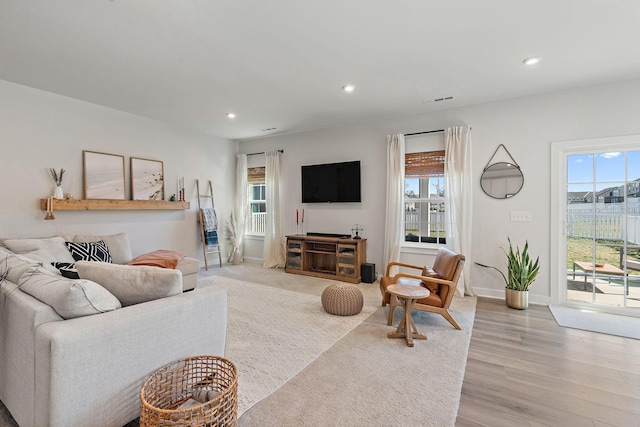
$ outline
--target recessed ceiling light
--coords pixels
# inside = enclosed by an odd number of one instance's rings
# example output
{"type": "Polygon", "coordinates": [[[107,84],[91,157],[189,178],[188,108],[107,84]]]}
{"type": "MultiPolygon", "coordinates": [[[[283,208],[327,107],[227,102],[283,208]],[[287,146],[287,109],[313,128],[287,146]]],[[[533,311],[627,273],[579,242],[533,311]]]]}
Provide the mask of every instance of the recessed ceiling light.
{"type": "Polygon", "coordinates": [[[533,57],[529,57],[523,60],[523,63],[528,66],[533,65],[539,62],[541,58],[534,56],[533,57]]]}
{"type": "Polygon", "coordinates": [[[349,93],[354,91],[355,87],[355,86],[349,84],[342,87],[342,88],[345,92],[349,93]]]}
{"type": "Polygon", "coordinates": [[[227,117],[230,119],[232,119],[236,117],[235,113],[231,112],[229,112],[228,114],[227,112],[227,117]]]}

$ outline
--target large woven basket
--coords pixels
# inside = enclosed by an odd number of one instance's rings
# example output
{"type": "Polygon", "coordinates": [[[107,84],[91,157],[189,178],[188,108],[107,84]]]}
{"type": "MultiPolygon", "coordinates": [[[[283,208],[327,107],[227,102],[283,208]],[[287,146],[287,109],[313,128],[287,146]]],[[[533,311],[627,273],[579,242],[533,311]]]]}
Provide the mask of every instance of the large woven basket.
{"type": "Polygon", "coordinates": [[[140,391],[141,408],[140,419],[140,426],[214,426],[218,427],[235,426],[237,419],[237,371],[235,365],[226,358],[214,356],[196,356],[172,362],[158,369],[144,383],[140,391]],[[213,400],[180,410],[180,406],[192,398],[194,390],[214,390],[220,394],[213,400]]]}

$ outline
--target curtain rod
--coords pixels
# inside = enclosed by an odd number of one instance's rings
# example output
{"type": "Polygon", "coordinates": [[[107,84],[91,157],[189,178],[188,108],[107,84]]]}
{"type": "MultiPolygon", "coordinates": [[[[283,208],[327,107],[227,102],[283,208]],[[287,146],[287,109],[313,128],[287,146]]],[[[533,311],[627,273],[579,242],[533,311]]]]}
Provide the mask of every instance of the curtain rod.
{"type": "Polygon", "coordinates": [[[410,133],[404,134],[405,137],[408,136],[420,135],[425,134],[435,133],[444,132],[444,128],[439,130],[424,131],[422,132],[410,133]]]}
{"type": "MultiPolygon", "coordinates": [[[[247,156],[258,155],[266,154],[266,152],[262,151],[264,152],[258,152],[246,154],[247,156]]],[[[277,152],[282,153],[285,151],[283,149],[279,149],[278,151],[277,149],[277,152]]]]}

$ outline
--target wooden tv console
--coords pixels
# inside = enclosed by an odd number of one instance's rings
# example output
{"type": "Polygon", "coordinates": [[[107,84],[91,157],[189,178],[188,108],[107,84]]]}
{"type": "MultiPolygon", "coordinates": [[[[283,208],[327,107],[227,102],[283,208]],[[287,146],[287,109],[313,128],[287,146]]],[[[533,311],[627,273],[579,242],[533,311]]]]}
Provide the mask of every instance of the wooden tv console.
{"type": "Polygon", "coordinates": [[[285,270],[288,273],[298,274],[338,280],[353,283],[361,283],[361,265],[366,263],[366,239],[358,239],[335,237],[296,235],[288,235],[287,240],[287,258],[285,270]]]}

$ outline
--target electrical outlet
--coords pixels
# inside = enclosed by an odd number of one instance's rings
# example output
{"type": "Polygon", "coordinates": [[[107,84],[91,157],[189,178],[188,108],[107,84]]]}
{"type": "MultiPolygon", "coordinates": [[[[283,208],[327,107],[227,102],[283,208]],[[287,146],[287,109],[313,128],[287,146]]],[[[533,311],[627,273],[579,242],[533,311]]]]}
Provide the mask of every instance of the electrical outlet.
{"type": "Polygon", "coordinates": [[[510,219],[511,221],[520,222],[529,222],[532,220],[531,217],[531,212],[529,211],[511,211],[510,214],[510,219]]]}

